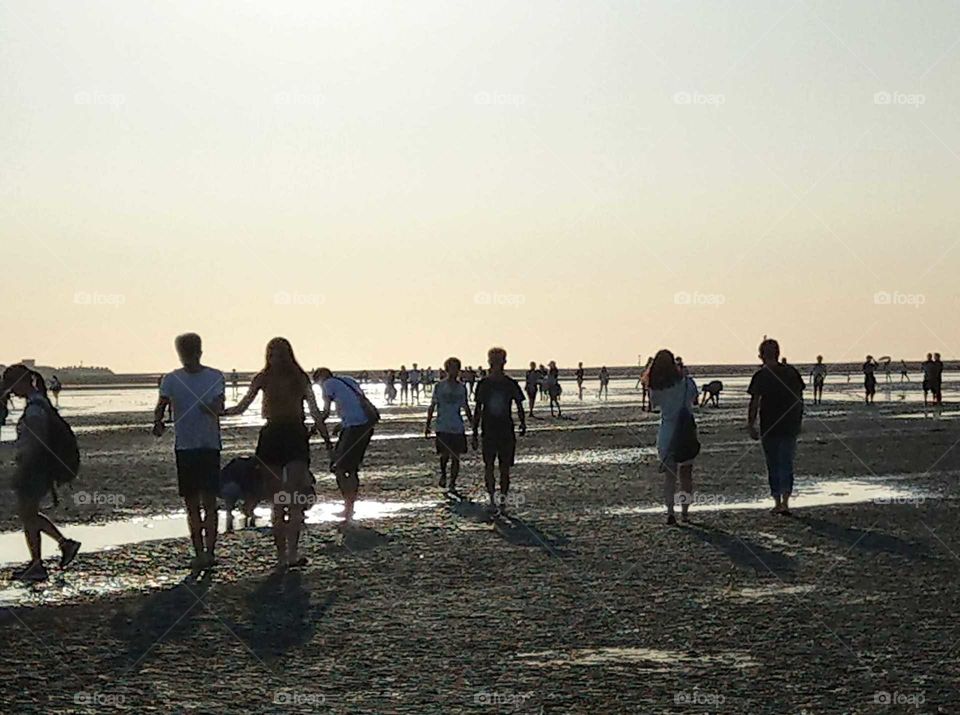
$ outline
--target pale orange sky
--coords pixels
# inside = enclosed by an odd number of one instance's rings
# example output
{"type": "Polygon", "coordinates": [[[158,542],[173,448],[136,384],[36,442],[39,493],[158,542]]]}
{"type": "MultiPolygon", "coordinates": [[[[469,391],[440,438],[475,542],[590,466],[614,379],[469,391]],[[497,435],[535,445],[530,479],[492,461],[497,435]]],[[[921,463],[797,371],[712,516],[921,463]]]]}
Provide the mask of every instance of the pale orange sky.
{"type": "Polygon", "coordinates": [[[84,3],[10,2],[0,5],[0,220],[6,269],[0,292],[6,311],[1,363],[31,356],[46,364],[106,364],[118,371],[161,371],[176,363],[171,340],[185,330],[201,332],[209,365],[255,370],[270,336],[288,336],[305,366],[377,367],[414,362],[438,366],[449,353],[476,365],[492,343],[507,347],[513,367],[527,361],[627,365],[665,345],[692,362],[752,362],[762,334],[777,335],[791,360],[857,361],[868,353],[916,359],[929,350],[960,356],[955,281],[958,265],[960,6],[955,3],[634,2],[359,2],[211,3],[105,0],[84,3]]]}

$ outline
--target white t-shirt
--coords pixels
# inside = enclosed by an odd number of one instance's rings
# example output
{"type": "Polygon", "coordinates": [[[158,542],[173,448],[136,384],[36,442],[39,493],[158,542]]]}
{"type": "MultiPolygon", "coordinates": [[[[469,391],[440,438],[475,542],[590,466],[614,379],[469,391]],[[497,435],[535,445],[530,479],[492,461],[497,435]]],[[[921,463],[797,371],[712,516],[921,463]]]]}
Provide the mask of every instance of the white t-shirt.
{"type": "Polygon", "coordinates": [[[176,450],[207,449],[221,450],[221,441],[219,417],[209,414],[200,403],[208,404],[225,395],[225,381],[223,372],[204,366],[199,372],[188,372],[184,367],[164,376],[160,386],[160,396],[169,399],[173,407],[176,450]]]}
{"type": "Polygon", "coordinates": [[[657,442],[658,454],[661,461],[666,461],[669,457],[669,449],[679,416],[685,408],[692,410],[692,406],[696,401],[698,390],[696,383],[692,378],[686,377],[679,380],[672,386],[663,390],[650,390],[650,400],[652,407],[660,407],[661,421],[658,433],[657,442]]]}
{"type": "Polygon", "coordinates": [[[447,379],[436,384],[433,393],[432,402],[437,412],[437,417],[435,427],[437,433],[454,433],[461,434],[465,432],[465,428],[461,412],[467,408],[467,391],[466,386],[460,383],[450,383],[447,379]]]}

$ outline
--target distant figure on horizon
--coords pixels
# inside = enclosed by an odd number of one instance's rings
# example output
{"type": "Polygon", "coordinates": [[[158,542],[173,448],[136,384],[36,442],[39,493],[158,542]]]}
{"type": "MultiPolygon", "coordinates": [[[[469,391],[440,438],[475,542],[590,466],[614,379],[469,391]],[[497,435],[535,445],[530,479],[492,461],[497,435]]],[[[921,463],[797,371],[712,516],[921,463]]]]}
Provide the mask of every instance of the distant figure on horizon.
{"type": "Polygon", "coordinates": [[[667,525],[676,525],[675,504],[677,500],[676,487],[679,478],[680,487],[681,521],[689,521],[688,511],[693,497],[692,463],[700,446],[690,451],[690,439],[696,440],[696,429],[692,411],[698,400],[698,389],[691,377],[683,375],[680,365],[668,349],[660,349],[654,358],[649,375],[651,405],[660,408],[660,424],[657,436],[657,447],[659,462],[659,471],[664,474],[663,498],[667,511],[667,525]]]}
{"type": "Polygon", "coordinates": [[[723,383],[719,380],[712,380],[704,385],[702,389],[702,397],[700,406],[703,406],[709,403],[714,407],[719,407],[719,398],[723,388],[723,383]]]}
{"type": "Polygon", "coordinates": [[[239,377],[236,369],[234,368],[231,372],[231,377],[230,379],[232,387],[232,396],[234,400],[237,399],[239,390],[239,377]]]}
{"type": "Polygon", "coordinates": [[[560,403],[560,396],[562,392],[562,388],[559,377],[559,371],[555,361],[551,360],[548,365],[548,372],[546,380],[546,387],[547,393],[550,403],[550,408],[551,416],[554,416],[554,407],[556,407],[556,417],[562,417],[560,403]]]}
{"type": "Polygon", "coordinates": [[[524,387],[529,403],[529,416],[535,419],[534,408],[540,384],[540,374],[534,361],[530,361],[528,369],[525,374],[525,382],[524,387]]]}
{"type": "Polygon", "coordinates": [[[422,373],[415,361],[409,373],[411,401],[415,400],[418,405],[420,402],[420,390],[422,379],[422,373]]]}
{"type": "Polygon", "coordinates": [[[473,449],[478,448],[478,435],[482,430],[482,450],[485,473],[485,483],[489,498],[489,508],[505,515],[507,511],[507,499],[510,487],[510,471],[515,462],[516,436],[512,415],[513,406],[516,405],[519,422],[519,436],[525,435],[526,427],[523,392],[518,383],[504,372],[508,354],[503,348],[496,347],[489,349],[488,358],[491,373],[477,384],[475,409],[473,417],[473,449]],[[495,468],[498,464],[500,473],[500,494],[496,494],[495,468]]]}
{"type": "Polygon", "coordinates": [[[267,421],[260,430],[255,452],[266,486],[265,490],[272,498],[272,530],[277,556],[276,569],[281,570],[306,566],[308,559],[299,555],[299,541],[304,524],[304,513],[315,501],[314,480],[309,470],[310,458],[309,436],[318,429],[329,443],[310,378],[300,365],[288,339],[276,337],[267,342],[264,368],[252,378],[247,392],[240,402],[224,411],[225,415],[238,416],[243,414],[262,390],[261,416],[267,421]],[[312,430],[306,426],[304,408],[305,401],[314,422],[312,430]]]}
{"type": "Polygon", "coordinates": [[[690,375],[689,369],[685,365],[682,357],[678,356],[676,358],[676,365],[679,370],[684,377],[689,377],[690,375]]]}
{"type": "Polygon", "coordinates": [[[398,377],[400,384],[400,405],[409,404],[409,384],[410,376],[408,371],[404,365],[401,365],[398,377]]]}
{"type": "Polygon", "coordinates": [[[652,411],[652,406],[649,402],[649,373],[655,357],[649,357],[643,370],[638,380],[638,384],[641,389],[641,411],[652,411]]]}
{"type": "Polygon", "coordinates": [[[473,424],[473,416],[469,406],[467,388],[459,380],[461,361],[455,357],[449,357],[444,364],[445,379],[435,386],[426,418],[425,435],[429,439],[434,411],[437,413],[435,449],[439,457],[440,467],[439,486],[452,494],[456,494],[456,485],[460,470],[461,455],[467,452],[467,443],[463,415],[465,415],[468,423],[473,424]],[[448,482],[448,463],[450,468],[448,482]]]}
{"type": "Polygon", "coordinates": [[[818,355],[815,363],[811,370],[810,374],[813,385],[813,404],[822,404],[822,397],[825,381],[827,374],[827,368],[823,361],[823,355],[818,355]]]}
{"type": "Polygon", "coordinates": [[[473,397],[476,379],[476,373],[472,367],[473,366],[468,366],[464,375],[464,381],[468,389],[468,393],[470,397],[473,397]]]}
{"type": "Polygon", "coordinates": [[[905,381],[909,382],[911,381],[908,370],[907,365],[902,358],[900,361],[900,381],[901,383],[905,381]]]}
{"type": "Polygon", "coordinates": [[[934,368],[933,357],[933,353],[927,353],[926,358],[921,364],[922,380],[922,387],[924,398],[924,406],[928,406],[928,395],[930,391],[932,382],[934,368]]]}
{"type": "Polygon", "coordinates": [[[63,570],[72,563],[80,549],[80,542],[64,536],[55,523],[40,510],[40,503],[56,486],[55,465],[51,458],[51,450],[56,457],[57,450],[50,447],[56,436],[56,424],[62,420],[55,412],[47,397],[43,377],[25,365],[15,364],[5,369],[0,380],[0,403],[5,407],[12,394],[25,400],[25,406],[16,428],[16,439],[13,445],[15,469],[11,481],[16,500],[16,507],[30,554],[30,561],[25,567],[12,573],[11,579],[28,582],[36,582],[48,579],[48,572],[42,561],[42,533],[57,541],[61,556],[59,566],[63,570]]]}
{"type": "Polygon", "coordinates": [[[862,371],[864,375],[865,404],[873,404],[876,391],[876,378],[875,374],[878,364],[871,355],[867,355],[864,363],[862,367],[862,371]]]}
{"type": "Polygon", "coordinates": [[[609,395],[608,391],[609,379],[609,372],[606,366],[602,366],[599,372],[598,379],[599,377],[599,388],[598,399],[608,399],[609,395]]]}
{"type": "Polygon", "coordinates": [[[193,572],[209,569],[216,565],[215,550],[218,525],[218,498],[220,483],[220,454],[222,448],[219,417],[224,411],[225,385],[223,372],[201,364],[202,346],[200,335],[186,332],[175,339],[175,348],[183,367],[165,375],[160,386],[158,400],[154,413],[153,435],[161,437],[165,429],[164,415],[168,408],[172,409],[174,420],[176,464],[179,494],[185,502],[189,532],[195,555],[191,562],[193,572]]]}
{"type": "Polygon", "coordinates": [[[748,389],[750,400],[748,408],[748,431],[752,439],[760,439],[766,463],[771,494],[775,503],[773,513],[790,516],[789,501],[793,490],[795,452],[803,416],[803,392],[805,385],[799,372],[791,366],[779,362],[779,345],[776,340],[767,338],[760,344],[759,353],[763,365],[752,377],[748,389]],[[760,426],[759,432],[755,424],[759,414],[760,426]]]}
{"type": "Polygon", "coordinates": [[[318,422],[320,433],[330,454],[330,470],[334,474],[344,500],[344,524],[352,523],[360,483],[359,478],[360,469],[375,428],[380,419],[380,413],[365,395],[357,382],[348,376],[337,376],[328,368],[321,368],[317,371],[323,394],[323,409],[318,422]],[[340,420],[338,440],[334,449],[324,425],[334,403],[340,420]]]}
{"type": "Polygon", "coordinates": [[[393,405],[397,395],[396,382],[396,375],[395,370],[391,369],[386,372],[384,382],[385,386],[384,391],[384,396],[386,404],[393,405]]]}
{"type": "Polygon", "coordinates": [[[931,377],[931,384],[930,386],[934,404],[938,406],[942,404],[942,379],[944,368],[940,353],[936,352],[933,356],[933,369],[931,377]]]}
{"type": "Polygon", "coordinates": [[[50,380],[50,384],[49,388],[54,398],[54,406],[59,408],[59,395],[62,390],[62,384],[57,375],[53,374],[50,380]]]}
{"type": "Polygon", "coordinates": [[[539,379],[538,382],[539,394],[541,398],[545,398],[547,396],[546,392],[546,384],[548,373],[547,367],[541,363],[538,368],[539,379]]]}
{"type": "Polygon", "coordinates": [[[583,387],[585,372],[582,361],[579,362],[575,373],[575,377],[578,390],[578,399],[582,402],[583,396],[583,387]]]}

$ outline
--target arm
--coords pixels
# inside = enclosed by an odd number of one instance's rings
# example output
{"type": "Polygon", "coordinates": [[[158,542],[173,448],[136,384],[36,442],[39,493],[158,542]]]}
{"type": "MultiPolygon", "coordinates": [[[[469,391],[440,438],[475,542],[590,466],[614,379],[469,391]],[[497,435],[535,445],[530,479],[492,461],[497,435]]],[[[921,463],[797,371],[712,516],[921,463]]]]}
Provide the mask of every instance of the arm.
{"type": "Polygon", "coordinates": [[[222,414],[225,416],[236,416],[241,415],[247,410],[254,400],[262,387],[262,379],[259,373],[252,380],[247,392],[237,405],[223,410],[222,414]]]}
{"type": "Polygon", "coordinates": [[[468,424],[470,424],[472,429],[475,434],[476,430],[473,424],[473,415],[470,408],[469,401],[465,399],[462,406],[465,412],[468,424]]]}
{"type": "Polygon", "coordinates": [[[759,434],[756,427],[756,420],[758,415],[760,403],[760,397],[752,394],[748,408],[748,431],[752,439],[759,439],[759,434]]]}
{"type": "Polygon", "coordinates": [[[523,404],[524,397],[521,389],[517,385],[518,389],[514,399],[518,414],[520,426],[519,427],[519,432],[520,436],[524,436],[526,432],[525,410],[523,404]]]}
{"type": "Polygon", "coordinates": [[[434,397],[431,401],[427,412],[425,428],[425,432],[424,433],[425,437],[429,437],[430,433],[432,420],[434,412],[436,401],[436,391],[434,391],[434,397]]]}
{"type": "Polygon", "coordinates": [[[17,440],[15,444],[16,451],[15,460],[19,468],[29,464],[36,459],[45,457],[47,453],[51,453],[50,449],[46,444],[48,429],[47,415],[44,409],[36,405],[27,407],[22,423],[24,427],[22,434],[17,440]]]}
{"type": "Polygon", "coordinates": [[[199,403],[201,407],[209,416],[218,417],[224,412],[225,400],[225,382],[221,374],[221,377],[215,395],[208,401],[199,403]]]}
{"type": "Polygon", "coordinates": [[[158,399],[158,401],[154,411],[154,422],[152,432],[155,436],[160,437],[163,433],[165,428],[164,415],[170,403],[169,397],[161,394],[158,399]]]}
{"type": "Polygon", "coordinates": [[[479,430],[479,426],[481,422],[483,410],[484,408],[482,400],[477,399],[475,403],[475,408],[472,421],[472,445],[474,450],[476,450],[478,446],[479,430]]]}
{"type": "Polygon", "coordinates": [[[320,409],[316,400],[316,396],[313,390],[311,382],[307,378],[305,386],[305,392],[304,397],[307,403],[310,414],[314,421],[314,430],[321,431],[321,427],[325,428],[324,421],[325,419],[320,409]]]}
{"type": "Polygon", "coordinates": [[[320,434],[324,441],[325,445],[328,450],[332,448],[332,444],[329,433],[325,423],[330,414],[331,408],[331,400],[326,389],[322,388],[323,394],[323,406],[319,413],[316,428],[320,434]]]}

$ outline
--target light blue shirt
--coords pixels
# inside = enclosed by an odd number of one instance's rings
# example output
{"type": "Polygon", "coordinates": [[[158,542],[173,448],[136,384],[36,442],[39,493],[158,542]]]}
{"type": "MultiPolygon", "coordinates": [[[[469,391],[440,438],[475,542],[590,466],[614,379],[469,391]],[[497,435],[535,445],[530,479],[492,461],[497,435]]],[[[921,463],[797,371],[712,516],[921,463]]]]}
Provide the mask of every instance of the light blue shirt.
{"type": "Polygon", "coordinates": [[[432,398],[432,402],[437,412],[435,427],[437,433],[465,433],[465,428],[461,412],[467,408],[467,393],[466,386],[460,383],[451,383],[444,379],[435,385],[432,398]]]}
{"type": "Polygon", "coordinates": [[[353,378],[347,376],[341,377],[335,376],[329,378],[323,382],[322,388],[325,398],[335,404],[337,413],[340,418],[343,427],[360,426],[368,423],[368,419],[363,407],[358,393],[362,390],[359,385],[353,378]]]}
{"type": "Polygon", "coordinates": [[[210,414],[202,407],[201,403],[209,404],[219,397],[223,399],[225,392],[225,381],[222,372],[208,367],[204,367],[198,372],[192,373],[183,368],[177,370],[164,376],[160,386],[160,395],[170,400],[173,408],[176,450],[202,449],[221,450],[221,440],[219,418],[210,414]]]}

